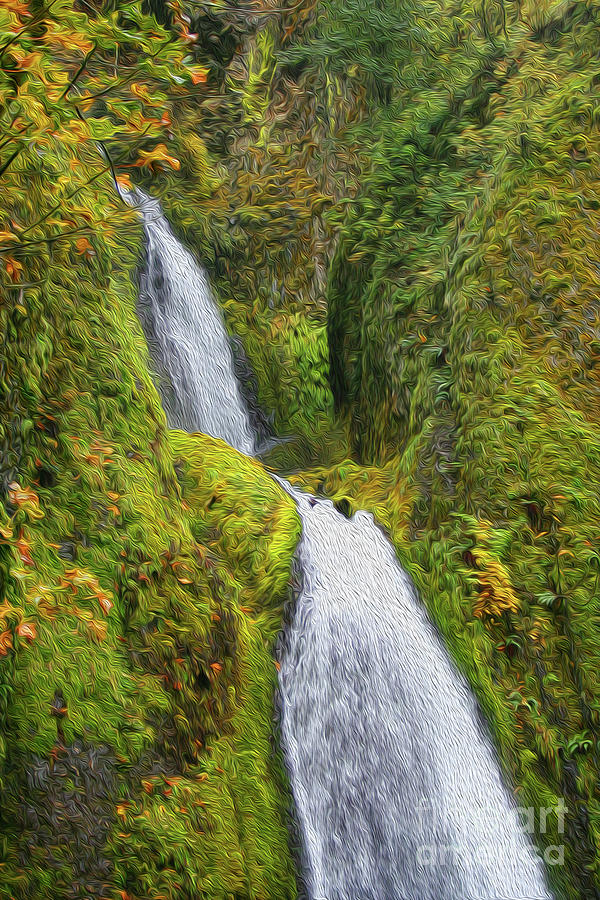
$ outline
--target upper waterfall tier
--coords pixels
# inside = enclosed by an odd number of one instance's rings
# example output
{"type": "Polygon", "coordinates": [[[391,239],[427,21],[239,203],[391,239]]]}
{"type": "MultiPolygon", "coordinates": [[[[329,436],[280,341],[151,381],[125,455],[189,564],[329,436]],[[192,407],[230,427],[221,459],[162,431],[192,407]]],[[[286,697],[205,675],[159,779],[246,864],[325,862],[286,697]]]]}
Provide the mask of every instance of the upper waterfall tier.
{"type": "Polygon", "coordinates": [[[254,436],[234,372],[232,351],[220,312],[212,295],[206,272],[173,234],[158,202],[137,189],[127,200],[138,204],[142,215],[146,239],[146,261],[140,283],[139,314],[158,376],[163,405],[170,425],[190,432],[197,431],[221,438],[240,451],[252,455],[255,448],[254,436]]]}

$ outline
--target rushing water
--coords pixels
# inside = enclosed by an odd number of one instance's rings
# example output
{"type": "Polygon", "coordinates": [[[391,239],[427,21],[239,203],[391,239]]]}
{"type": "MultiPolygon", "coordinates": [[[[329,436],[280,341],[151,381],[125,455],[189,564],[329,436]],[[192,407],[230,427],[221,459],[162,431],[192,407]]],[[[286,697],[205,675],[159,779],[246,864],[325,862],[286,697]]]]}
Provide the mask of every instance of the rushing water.
{"type": "Polygon", "coordinates": [[[141,279],[138,309],[153,361],[160,380],[159,386],[169,425],[192,432],[199,431],[223,439],[237,449],[247,454],[254,453],[254,437],[234,372],[231,347],[220,313],[212,296],[206,273],[173,234],[158,202],[137,190],[135,196],[142,214],[146,239],[146,263],[141,279]]]}
{"type": "MultiPolygon", "coordinates": [[[[516,808],[503,784],[494,752],[467,685],[456,671],[385,536],[365,511],[348,520],[328,502],[294,490],[283,483],[296,500],[303,530],[296,558],[302,574],[302,587],[282,639],[280,679],[281,741],[294,799],[306,890],[311,900],[537,900],[550,897],[541,864],[517,820],[516,808]]],[[[140,313],[154,358],[168,384],[162,394],[171,423],[190,431],[201,430],[222,438],[242,451],[252,454],[255,440],[235,377],[231,349],[204,272],[174,237],[156,202],[144,197],[141,204],[147,241],[147,265],[141,291],[140,313]]]]}
{"type": "Polygon", "coordinates": [[[282,644],[280,679],[282,745],[293,792],[308,896],[330,900],[489,900],[549,897],[541,863],[520,826],[516,809],[501,780],[499,768],[470,690],[448,658],[388,540],[365,511],[346,519],[328,502],[294,492],[304,530],[297,555],[304,581],[282,644]]]}

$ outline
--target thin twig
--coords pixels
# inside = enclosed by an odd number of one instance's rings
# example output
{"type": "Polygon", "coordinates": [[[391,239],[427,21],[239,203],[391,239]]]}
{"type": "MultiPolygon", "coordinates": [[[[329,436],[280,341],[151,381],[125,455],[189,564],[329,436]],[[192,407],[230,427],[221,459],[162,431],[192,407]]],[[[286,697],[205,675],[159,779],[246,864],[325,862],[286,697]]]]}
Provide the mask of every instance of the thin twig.
{"type": "MultiPolygon", "coordinates": [[[[114,171],[114,167],[111,160],[111,164],[97,173],[78,188],[58,203],[52,208],[40,219],[33,223],[21,232],[21,235],[24,235],[48,219],[52,214],[60,209],[63,204],[67,202],[77,195],[81,191],[96,181],[105,174],[110,171],[114,171]]],[[[128,147],[116,160],[117,164],[130,152],[128,147]]],[[[140,138],[144,136],[150,128],[152,123],[150,123],[140,135],[140,138]]],[[[36,243],[45,243],[43,240],[36,243]]],[[[17,243],[16,247],[21,246],[17,243]]]]}
{"type": "MultiPolygon", "coordinates": [[[[7,251],[22,249],[28,247],[55,243],[61,240],[70,238],[75,235],[94,234],[98,233],[97,229],[91,225],[78,227],[69,231],[37,240],[32,241],[28,241],[22,244],[13,244],[5,245],[0,248],[0,256],[7,251]]],[[[139,222],[129,223],[120,220],[120,213],[110,218],[103,219],[103,224],[110,223],[116,218],[120,228],[139,228],[139,222]]],[[[150,218],[146,221],[151,222],[160,221],[161,215],[154,218],[150,218]]],[[[130,209],[136,209],[140,207],[127,207],[130,209]]],[[[22,285],[16,284],[17,288],[22,285]]]]}
{"type": "MultiPolygon", "coordinates": [[[[111,85],[99,92],[89,96],[80,98],[78,102],[86,103],[104,96],[108,94],[116,88],[119,88],[127,84],[139,73],[140,69],[136,69],[129,75],[120,81],[116,81],[111,85]]],[[[155,53],[144,59],[155,59],[163,49],[173,43],[174,38],[170,38],[162,44],[155,53]]]]}
{"type": "Polygon", "coordinates": [[[8,41],[0,48],[0,61],[6,50],[15,42],[16,42],[21,35],[30,28],[42,21],[48,11],[55,5],[58,0],[51,0],[51,2],[39,12],[37,16],[36,16],[22,28],[8,41]]]}
{"type": "Polygon", "coordinates": [[[250,15],[283,15],[295,11],[304,5],[305,0],[301,0],[293,6],[285,8],[281,7],[273,9],[254,9],[250,7],[242,8],[238,8],[227,6],[223,7],[221,4],[207,0],[188,0],[187,5],[192,6],[207,7],[215,9],[222,13],[236,13],[250,15]]]}
{"type": "Polygon", "coordinates": [[[34,122],[30,122],[25,125],[14,134],[8,135],[0,144],[0,150],[8,143],[13,140],[16,140],[18,136],[22,134],[31,128],[34,122]]]}
{"type": "Polygon", "coordinates": [[[22,151],[24,147],[20,146],[13,153],[9,158],[5,164],[0,168],[0,177],[4,174],[11,164],[22,151]]]}
{"type": "Polygon", "coordinates": [[[69,92],[75,85],[78,79],[86,67],[89,61],[97,49],[97,45],[96,42],[86,56],[80,66],[72,80],[66,87],[58,100],[64,99],[69,92]]]}

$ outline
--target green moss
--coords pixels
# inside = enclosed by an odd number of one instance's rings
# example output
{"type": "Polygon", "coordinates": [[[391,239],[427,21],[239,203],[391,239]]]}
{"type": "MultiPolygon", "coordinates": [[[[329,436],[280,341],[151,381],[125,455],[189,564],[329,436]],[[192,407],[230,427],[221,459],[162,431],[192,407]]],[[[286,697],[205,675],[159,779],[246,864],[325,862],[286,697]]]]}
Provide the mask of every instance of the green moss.
{"type": "Polygon", "coordinates": [[[348,415],[355,457],[371,469],[345,463],[316,476],[337,500],[371,509],[384,524],[458,665],[467,675],[487,715],[504,764],[522,805],[549,806],[562,797],[568,810],[564,833],[535,834],[540,846],[565,843],[565,865],[549,867],[558,894],[577,898],[597,894],[599,813],[597,801],[599,685],[597,522],[599,518],[600,448],[597,355],[597,273],[593,263],[599,223],[593,188],[598,179],[598,130],[592,100],[600,73],[592,49],[598,37],[598,16],[586,3],[522,9],[522,17],[493,22],[480,17],[484,10],[464,5],[436,34],[438,48],[412,82],[407,78],[388,109],[380,109],[361,193],[349,207],[330,281],[329,332],[332,354],[332,380],[338,404],[348,415]]]}
{"type": "Polygon", "coordinates": [[[234,450],[222,441],[205,435],[172,431],[170,438],[175,454],[175,462],[185,498],[192,508],[195,537],[213,550],[229,567],[242,587],[246,603],[254,615],[275,612],[274,622],[278,627],[281,604],[287,593],[291,561],[300,532],[300,523],[293,501],[257,461],[234,450]]]}
{"type": "MultiPolygon", "coordinates": [[[[0,573],[3,601],[0,611],[0,783],[2,791],[2,896],[19,898],[80,896],[133,897],[279,898],[295,896],[295,879],[287,844],[285,788],[273,741],[273,694],[276,674],[271,649],[285,593],[298,526],[290,501],[258,465],[207,449],[204,469],[194,438],[190,438],[189,497],[178,481],[170,437],[148,370],[145,344],[135,314],[134,270],[139,252],[137,225],[120,236],[118,251],[101,235],[93,238],[93,252],[83,257],[67,245],[23,258],[23,281],[44,285],[9,292],[0,310],[3,332],[11,337],[2,350],[1,434],[3,499],[0,573]],[[227,499],[207,530],[195,531],[204,514],[200,500],[227,487],[227,499]],[[213,548],[209,529],[218,527],[223,540],[213,548]]],[[[117,204],[106,183],[98,194],[108,206],[117,204]]],[[[174,435],[178,460],[183,445],[174,435]]]]}
{"type": "MultiPolygon", "coordinates": [[[[559,896],[588,897],[598,892],[598,540],[600,461],[597,284],[598,185],[598,15],[591,2],[392,2],[376,22],[364,4],[325,0],[317,15],[296,6],[257,36],[228,11],[215,13],[190,53],[212,69],[201,98],[179,99],[169,147],[181,168],[148,181],[178,232],[208,267],[230,329],[240,335],[257,380],[259,400],[278,435],[289,437],[266,457],[278,471],[307,470],[297,480],[332,497],[344,511],[367,507],[386,528],[459,667],[479,698],[521,805],[552,806],[560,796],[566,801],[565,866],[550,871],[559,896]],[[247,43],[225,76],[239,39],[247,43]]],[[[2,228],[21,230],[49,209],[47,173],[61,188],[60,222],[32,227],[2,274],[0,381],[0,832],[0,894],[7,897],[292,898],[296,891],[285,826],[287,794],[273,736],[272,701],[276,675],[272,654],[300,524],[292,503],[261,466],[211,438],[168,431],[148,370],[145,346],[134,312],[139,225],[98,172],[95,145],[74,159],[74,143],[44,150],[44,174],[35,140],[10,163],[2,228]],[[54,238],[72,219],[90,245],[54,238]]],[[[563,842],[552,819],[540,846],[563,842]]],[[[5,89],[15,95],[16,79],[8,71],[5,89]]]]}
{"type": "Polygon", "coordinates": [[[259,399],[266,410],[271,413],[272,423],[276,434],[304,438],[314,438],[332,428],[333,400],[328,381],[328,352],[325,326],[301,313],[280,312],[262,316],[256,312],[251,317],[235,301],[231,301],[224,306],[235,331],[241,338],[257,378],[259,399]]]}

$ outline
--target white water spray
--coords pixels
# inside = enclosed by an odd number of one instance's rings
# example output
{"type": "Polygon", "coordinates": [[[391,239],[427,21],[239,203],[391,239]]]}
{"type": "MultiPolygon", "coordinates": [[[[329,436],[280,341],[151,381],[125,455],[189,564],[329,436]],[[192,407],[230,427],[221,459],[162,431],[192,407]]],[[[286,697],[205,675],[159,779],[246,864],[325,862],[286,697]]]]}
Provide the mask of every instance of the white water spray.
{"type": "Polygon", "coordinates": [[[549,897],[542,865],[519,824],[517,810],[501,780],[498,764],[475,702],[464,680],[453,666],[386,537],[367,512],[358,512],[349,521],[328,502],[293,491],[304,528],[297,555],[304,581],[283,641],[280,676],[281,740],[294,798],[307,891],[311,900],[536,900],[549,897]]]}
{"type": "Polygon", "coordinates": [[[159,386],[166,414],[170,425],[190,432],[199,431],[224,440],[245,454],[254,453],[254,437],[234,372],[232,352],[221,316],[211,293],[207,276],[191,254],[174,236],[157,201],[136,190],[135,197],[142,214],[146,239],[146,263],[141,279],[138,311],[160,382],[159,386]]]}

